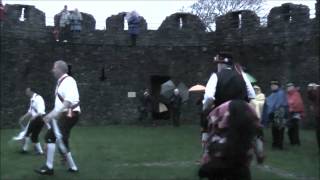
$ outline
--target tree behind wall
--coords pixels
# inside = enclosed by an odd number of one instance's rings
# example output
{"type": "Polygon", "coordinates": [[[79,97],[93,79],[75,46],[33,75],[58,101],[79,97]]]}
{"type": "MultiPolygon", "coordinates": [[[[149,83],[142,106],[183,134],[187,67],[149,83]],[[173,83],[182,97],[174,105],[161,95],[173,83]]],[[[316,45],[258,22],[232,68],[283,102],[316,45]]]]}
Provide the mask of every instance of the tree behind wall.
{"type": "Polygon", "coordinates": [[[223,15],[231,11],[246,10],[250,10],[254,11],[258,13],[262,10],[264,1],[266,0],[198,0],[197,2],[192,5],[188,8],[182,7],[182,11],[186,12],[187,11],[198,16],[204,23],[205,24],[208,31],[213,31],[214,27],[215,20],[217,16],[223,15]]]}

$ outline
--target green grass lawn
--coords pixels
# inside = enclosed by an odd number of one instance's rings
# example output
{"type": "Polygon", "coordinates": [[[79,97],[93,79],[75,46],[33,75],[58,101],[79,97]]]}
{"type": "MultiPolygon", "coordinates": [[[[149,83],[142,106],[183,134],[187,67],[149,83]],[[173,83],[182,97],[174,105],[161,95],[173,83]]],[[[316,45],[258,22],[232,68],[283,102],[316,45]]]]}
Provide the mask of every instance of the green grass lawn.
{"type": "MultiPolygon", "coordinates": [[[[44,156],[37,156],[32,153],[24,155],[18,153],[22,144],[10,140],[20,130],[14,129],[1,129],[1,180],[21,179],[25,180],[48,179],[84,179],[82,180],[104,179],[108,180],[115,179],[128,179],[165,180],[169,179],[194,180],[198,180],[197,175],[198,165],[194,162],[199,159],[201,150],[199,142],[199,127],[195,125],[183,126],[179,128],[174,128],[170,126],[151,127],[129,126],[122,126],[91,127],[74,127],[71,137],[71,144],[72,152],[80,170],[79,174],[71,174],[67,172],[65,167],[59,162],[59,154],[56,154],[55,169],[55,175],[52,177],[44,177],[33,172],[34,169],[39,167],[44,164],[45,160],[44,156]]],[[[302,147],[290,147],[286,142],[284,151],[275,151],[270,149],[270,137],[269,128],[265,132],[266,137],[267,159],[263,167],[252,164],[252,173],[253,179],[262,180],[319,179],[319,157],[316,143],[314,131],[301,131],[302,147]]]]}

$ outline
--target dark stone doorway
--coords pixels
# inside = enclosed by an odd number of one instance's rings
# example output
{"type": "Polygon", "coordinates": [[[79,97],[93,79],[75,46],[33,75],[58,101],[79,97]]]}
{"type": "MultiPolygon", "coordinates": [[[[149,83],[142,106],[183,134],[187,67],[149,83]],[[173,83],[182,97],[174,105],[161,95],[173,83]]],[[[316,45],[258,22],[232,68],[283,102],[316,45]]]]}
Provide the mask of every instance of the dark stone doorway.
{"type": "Polygon", "coordinates": [[[161,89],[161,84],[169,80],[170,80],[170,76],[163,76],[155,75],[150,77],[151,85],[151,96],[153,97],[154,101],[153,106],[153,110],[152,115],[154,119],[168,119],[170,118],[170,114],[169,111],[161,112],[159,112],[159,104],[160,102],[166,105],[160,95],[161,89]]]}

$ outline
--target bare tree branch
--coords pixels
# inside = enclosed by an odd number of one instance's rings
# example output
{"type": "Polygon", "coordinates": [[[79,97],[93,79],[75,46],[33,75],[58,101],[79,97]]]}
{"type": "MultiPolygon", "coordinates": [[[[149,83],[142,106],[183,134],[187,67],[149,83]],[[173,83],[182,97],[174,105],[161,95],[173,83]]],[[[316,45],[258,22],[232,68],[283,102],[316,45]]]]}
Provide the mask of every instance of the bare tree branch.
{"type": "Polygon", "coordinates": [[[204,23],[209,31],[212,31],[212,27],[215,22],[216,17],[222,15],[223,15],[231,11],[246,10],[250,10],[254,11],[258,13],[262,10],[264,1],[266,0],[197,0],[199,1],[190,6],[190,12],[198,16],[204,23]]]}

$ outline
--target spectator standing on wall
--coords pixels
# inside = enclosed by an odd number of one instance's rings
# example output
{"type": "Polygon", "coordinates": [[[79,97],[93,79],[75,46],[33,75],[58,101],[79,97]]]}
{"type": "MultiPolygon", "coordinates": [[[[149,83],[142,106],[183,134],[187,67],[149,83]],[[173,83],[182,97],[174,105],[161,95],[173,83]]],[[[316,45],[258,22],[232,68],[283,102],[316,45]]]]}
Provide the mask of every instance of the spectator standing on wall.
{"type": "Polygon", "coordinates": [[[53,33],[54,40],[57,42],[59,42],[59,28],[58,27],[54,27],[52,34],[53,33]]]}
{"type": "Polygon", "coordinates": [[[81,32],[82,28],[82,27],[81,23],[83,19],[81,14],[78,10],[77,7],[70,15],[70,30],[73,36],[74,37],[78,37],[80,32],[81,32]]]}
{"type": "Polygon", "coordinates": [[[131,11],[133,12],[126,13],[125,19],[127,20],[128,24],[128,30],[131,40],[131,46],[136,46],[136,43],[139,32],[139,28],[140,22],[141,19],[139,15],[136,11],[131,11]]]}
{"type": "Polygon", "coordinates": [[[70,24],[70,14],[67,8],[67,5],[65,5],[63,10],[59,13],[60,16],[59,23],[61,38],[64,41],[62,42],[67,42],[68,36],[69,36],[70,26],[69,28],[70,24]]]}

